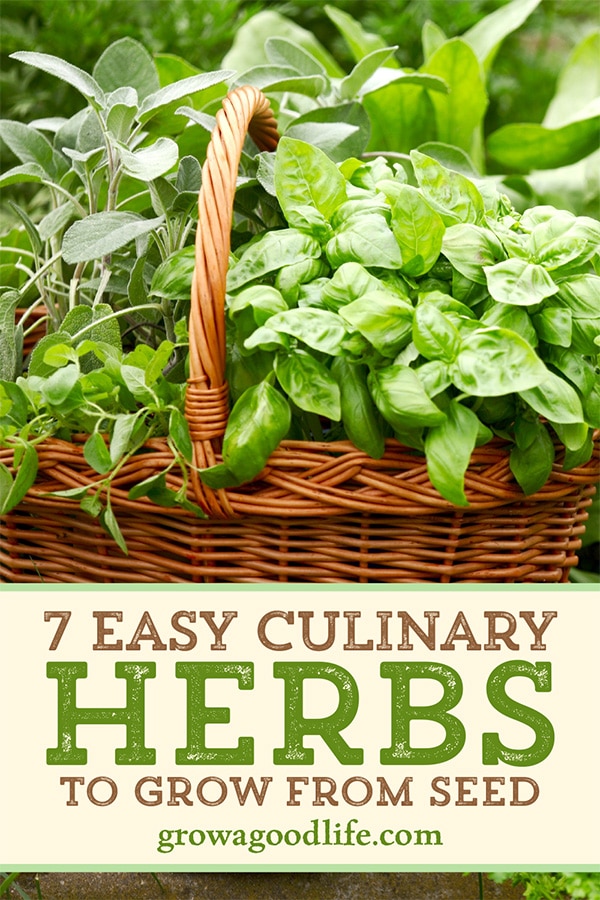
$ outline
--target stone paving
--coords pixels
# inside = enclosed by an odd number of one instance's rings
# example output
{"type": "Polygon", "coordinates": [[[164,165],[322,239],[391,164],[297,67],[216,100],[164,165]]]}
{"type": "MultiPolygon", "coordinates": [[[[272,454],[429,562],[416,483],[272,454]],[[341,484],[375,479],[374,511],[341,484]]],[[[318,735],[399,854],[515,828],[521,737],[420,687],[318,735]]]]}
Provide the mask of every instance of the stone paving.
{"type": "MultiPolygon", "coordinates": [[[[464,875],[457,873],[298,873],[275,874],[267,873],[224,873],[206,874],[184,873],[159,873],[160,885],[150,873],[135,874],[131,873],[49,873],[38,875],[42,900],[480,900],[479,881],[477,874],[464,875]]],[[[484,900],[522,900],[522,890],[505,885],[497,885],[484,877],[484,900]]],[[[23,875],[19,881],[20,886],[30,893],[32,900],[38,896],[33,875],[23,875]]],[[[6,896],[11,899],[19,897],[15,890],[6,896]]]]}

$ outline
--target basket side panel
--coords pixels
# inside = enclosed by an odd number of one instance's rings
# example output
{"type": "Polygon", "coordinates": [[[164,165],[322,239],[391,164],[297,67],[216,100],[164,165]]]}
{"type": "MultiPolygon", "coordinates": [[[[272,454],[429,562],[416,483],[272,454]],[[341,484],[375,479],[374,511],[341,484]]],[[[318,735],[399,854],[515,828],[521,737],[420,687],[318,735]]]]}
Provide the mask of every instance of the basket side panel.
{"type": "Polygon", "coordinates": [[[126,508],[116,512],[130,554],[124,555],[100,524],[76,507],[69,511],[35,498],[28,498],[0,521],[0,581],[11,583],[59,582],[100,583],[288,582],[407,583],[499,583],[503,582],[552,583],[567,581],[570,567],[577,564],[577,554],[593,487],[574,489],[572,496],[550,503],[526,501],[491,510],[443,512],[424,516],[388,516],[369,513],[317,518],[249,517],[236,520],[201,520],[177,510],[142,512],[126,508]]]}

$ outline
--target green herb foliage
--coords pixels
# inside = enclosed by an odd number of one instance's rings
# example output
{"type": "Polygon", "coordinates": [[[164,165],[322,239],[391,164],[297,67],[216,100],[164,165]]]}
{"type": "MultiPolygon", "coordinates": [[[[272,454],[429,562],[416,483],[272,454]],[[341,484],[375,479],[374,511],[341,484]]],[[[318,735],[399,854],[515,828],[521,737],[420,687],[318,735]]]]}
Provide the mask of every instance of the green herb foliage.
{"type": "Polygon", "coordinates": [[[225,438],[228,459],[243,458],[243,466],[224,463],[201,475],[212,486],[232,486],[259,474],[278,433],[313,439],[348,437],[372,457],[382,455],[385,437],[393,437],[425,453],[431,482],[449,502],[465,506],[464,475],[474,447],[498,434],[512,441],[511,468],[525,493],[533,493],[546,482],[554,462],[554,439],[566,445],[565,466],[582,464],[591,455],[591,429],[597,426],[597,342],[600,331],[600,278],[593,269],[600,243],[599,222],[543,206],[518,215],[505,197],[416,151],[410,154],[416,186],[407,185],[405,170],[379,159],[366,163],[352,158],[337,166],[318,149],[284,136],[274,158],[274,191],[290,224],[238,248],[228,276],[228,322],[231,370],[234,384],[243,384],[225,438]],[[278,401],[259,414],[256,393],[260,386],[278,401]],[[303,275],[289,284],[284,275],[290,267],[303,275]]]}

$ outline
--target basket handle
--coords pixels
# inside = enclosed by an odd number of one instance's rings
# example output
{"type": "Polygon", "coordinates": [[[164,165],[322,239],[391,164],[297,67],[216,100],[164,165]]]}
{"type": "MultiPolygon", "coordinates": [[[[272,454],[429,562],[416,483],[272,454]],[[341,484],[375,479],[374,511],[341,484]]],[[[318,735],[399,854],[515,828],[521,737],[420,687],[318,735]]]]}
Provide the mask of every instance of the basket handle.
{"type": "Polygon", "coordinates": [[[262,92],[253,86],[244,86],[235,89],[226,96],[217,115],[202,172],[202,183],[198,200],[199,220],[196,238],[195,267],[192,280],[189,331],[190,374],[187,384],[185,412],[194,448],[194,466],[192,470],[192,481],[198,502],[210,515],[229,518],[232,514],[225,491],[214,492],[202,484],[195,469],[214,465],[228,418],[228,386],[225,380],[226,347],[225,334],[225,296],[234,200],[239,165],[246,134],[249,133],[260,150],[274,150],[279,139],[276,123],[268,100],[262,92]]]}

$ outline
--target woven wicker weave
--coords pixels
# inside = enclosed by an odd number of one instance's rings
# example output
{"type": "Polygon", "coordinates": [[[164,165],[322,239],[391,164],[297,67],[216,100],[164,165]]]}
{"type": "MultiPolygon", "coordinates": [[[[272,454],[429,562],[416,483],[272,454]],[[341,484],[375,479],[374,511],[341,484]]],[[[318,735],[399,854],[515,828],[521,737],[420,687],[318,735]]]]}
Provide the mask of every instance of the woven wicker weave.
{"type": "MultiPolygon", "coordinates": [[[[132,485],[164,470],[172,458],[165,440],[153,440],[121,469],[111,488],[111,502],[130,552],[126,557],[97,521],[80,511],[76,502],[51,497],[47,494],[100,480],[83,459],[83,437],[70,443],[50,438],[39,449],[40,465],[36,482],[22,502],[0,520],[0,580],[11,582],[358,582],[565,582],[576,555],[595,483],[600,476],[597,440],[593,458],[584,466],[563,473],[559,453],[549,481],[538,493],[525,498],[509,470],[507,443],[496,439],[475,451],[464,483],[470,506],[458,509],[442,498],[429,482],[424,457],[390,440],[383,458],[375,461],[347,442],[323,443],[284,441],[255,482],[233,490],[210,491],[196,476],[189,495],[209,513],[206,521],[185,510],[157,507],[145,497],[133,502],[127,496],[132,485]]],[[[198,468],[217,463],[228,414],[225,369],[224,297],[234,194],[241,149],[248,130],[260,149],[273,149],[277,142],[276,126],[265,96],[248,86],[230,93],[219,113],[203,171],[190,325],[190,372],[186,408],[198,468]]],[[[0,461],[10,465],[10,451],[0,451],[0,461]]],[[[170,488],[180,486],[175,475],[167,476],[170,488]]]]}

